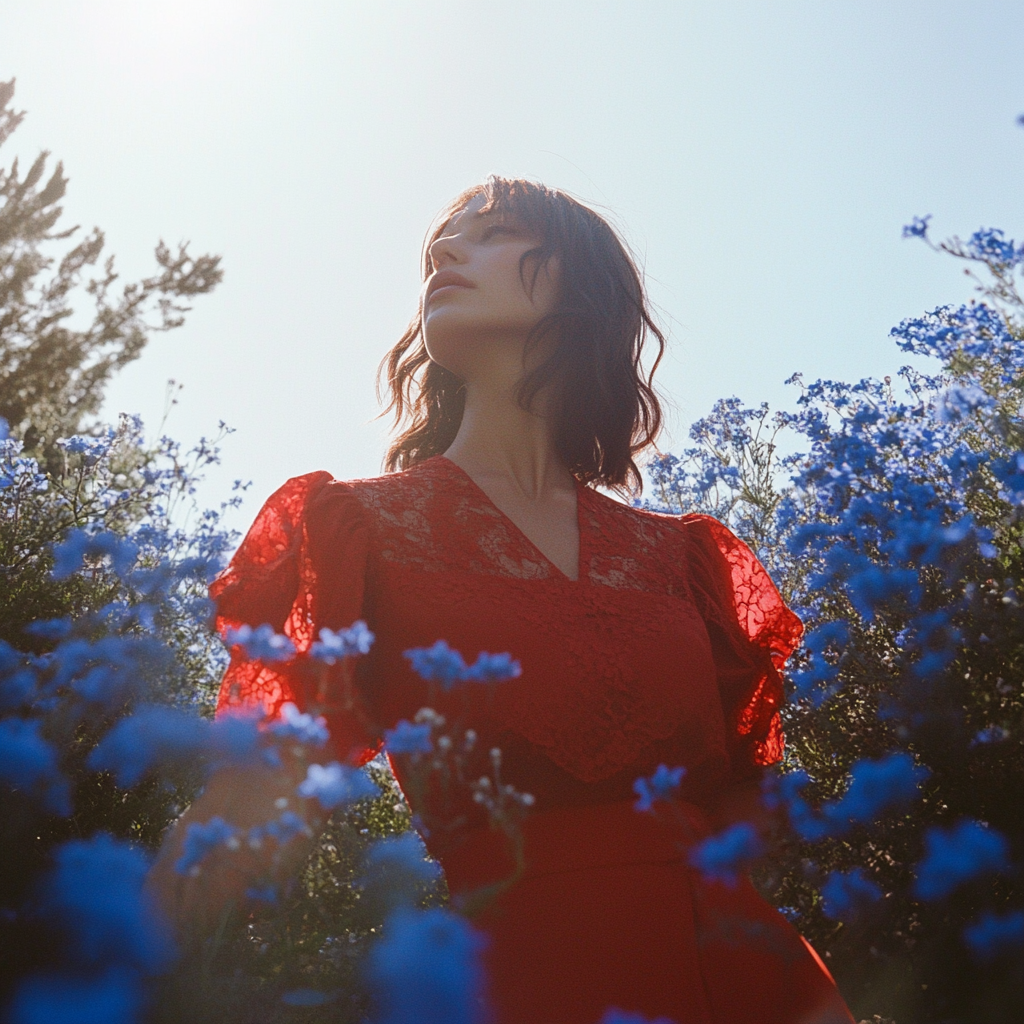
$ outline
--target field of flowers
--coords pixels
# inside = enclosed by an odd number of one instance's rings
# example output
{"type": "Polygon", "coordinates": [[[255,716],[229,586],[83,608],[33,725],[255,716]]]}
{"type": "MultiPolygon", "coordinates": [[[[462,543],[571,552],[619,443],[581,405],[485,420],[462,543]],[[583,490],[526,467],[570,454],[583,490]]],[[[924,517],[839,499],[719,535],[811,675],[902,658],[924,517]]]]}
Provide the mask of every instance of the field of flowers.
{"type": "MultiPolygon", "coordinates": [[[[61,438],[0,424],[0,907],[0,1014],[11,1024],[127,1024],[155,1021],[473,1022],[481,1019],[480,935],[447,897],[437,866],[426,858],[407,804],[381,760],[361,769],[326,759],[324,719],[289,706],[274,723],[243,716],[212,719],[213,698],[227,652],[211,629],[206,586],[238,540],[194,500],[203,469],[218,458],[216,439],[187,454],[169,438],[149,445],[139,422],[127,419],[61,438]],[[217,818],[190,826],[177,872],[196,879],[214,850],[243,859],[257,849],[280,856],[309,826],[293,808],[313,800],[331,820],[302,870],[284,886],[270,872],[203,942],[178,948],[142,888],[159,837],[212,774],[232,766],[278,766],[297,758],[304,778],[277,818],[245,830],[217,818]]],[[[692,864],[723,885],[744,869],[825,956],[856,1015],[912,1024],[1006,1021],[1024,1013],[1022,855],[1024,844],[1024,515],[1024,306],[1018,288],[1024,250],[995,229],[934,245],[926,218],[914,220],[903,232],[958,260],[976,277],[979,300],[908,319],[892,330],[895,345],[916,360],[893,379],[804,383],[792,413],[722,401],[692,429],[693,448],[648,466],[651,508],[716,515],[752,545],[808,628],[789,680],[786,760],[764,783],[763,799],[780,813],[773,835],[740,823],[691,850],[692,864]]],[[[428,708],[387,734],[387,749],[424,781],[436,771],[469,788],[517,851],[518,827],[532,800],[502,776],[499,751],[487,776],[466,779],[461,764],[475,741],[471,723],[449,723],[428,708]]],[[[520,672],[513,652],[480,655],[471,665],[439,638],[434,648],[407,652],[412,667],[435,686],[502,685],[520,672]]],[[[324,630],[309,656],[315,663],[353,665],[375,639],[359,622],[339,634],[324,630]]],[[[680,766],[667,765],[636,783],[637,814],[667,812],[681,780],[680,766]]],[[[267,663],[295,657],[291,642],[259,622],[226,638],[267,663]]],[[[45,194],[7,174],[1,216],[45,194]]],[[[603,1024],[637,1020],[610,1007],[603,1024]]]]}

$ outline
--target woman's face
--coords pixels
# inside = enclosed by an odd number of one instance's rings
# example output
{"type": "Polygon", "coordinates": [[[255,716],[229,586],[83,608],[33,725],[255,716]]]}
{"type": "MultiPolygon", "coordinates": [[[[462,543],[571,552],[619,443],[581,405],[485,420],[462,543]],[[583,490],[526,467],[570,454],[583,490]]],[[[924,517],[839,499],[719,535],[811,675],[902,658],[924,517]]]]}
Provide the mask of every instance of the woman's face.
{"type": "Polygon", "coordinates": [[[439,237],[428,248],[431,272],[424,284],[421,299],[424,344],[431,359],[470,383],[483,375],[522,370],[525,340],[540,320],[554,310],[557,300],[557,259],[552,259],[535,275],[529,260],[521,276],[520,261],[525,252],[537,246],[541,239],[493,213],[480,213],[487,199],[479,194],[448,222],[439,237]]]}

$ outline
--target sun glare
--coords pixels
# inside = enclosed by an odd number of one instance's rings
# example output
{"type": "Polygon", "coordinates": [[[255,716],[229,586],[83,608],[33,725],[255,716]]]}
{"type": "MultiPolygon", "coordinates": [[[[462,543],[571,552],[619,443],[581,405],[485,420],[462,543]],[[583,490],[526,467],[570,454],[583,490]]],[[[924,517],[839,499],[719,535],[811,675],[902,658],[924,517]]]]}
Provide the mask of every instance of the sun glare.
{"type": "Polygon", "coordinates": [[[240,0],[103,0],[89,7],[83,16],[97,51],[114,64],[129,67],[133,75],[142,78],[173,78],[214,68],[230,57],[241,35],[254,21],[253,5],[240,0]]]}

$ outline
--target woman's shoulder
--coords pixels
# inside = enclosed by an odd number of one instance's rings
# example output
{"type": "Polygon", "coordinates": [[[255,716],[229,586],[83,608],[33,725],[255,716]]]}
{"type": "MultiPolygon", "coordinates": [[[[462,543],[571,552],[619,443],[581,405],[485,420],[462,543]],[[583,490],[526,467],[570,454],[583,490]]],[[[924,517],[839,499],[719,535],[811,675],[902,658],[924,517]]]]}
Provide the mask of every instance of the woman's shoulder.
{"type": "Polygon", "coordinates": [[[274,535],[275,547],[286,544],[285,537],[305,533],[335,543],[339,537],[357,533],[368,543],[376,544],[398,533],[406,539],[425,542],[431,534],[431,525],[444,515],[444,496],[447,490],[445,475],[434,459],[405,470],[364,478],[340,479],[325,471],[310,472],[289,479],[267,500],[254,526],[255,532],[274,535]]]}
{"type": "Polygon", "coordinates": [[[381,525],[397,525],[404,523],[411,526],[417,518],[428,516],[432,505],[444,483],[438,460],[431,459],[404,470],[382,474],[378,476],[331,481],[325,488],[324,500],[338,504],[356,507],[372,522],[381,525]]]}
{"type": "Polygon", "coordinates": [[[658,511],[635,502],[629,503],[588,487],[585,491],[586,512],[602,534],[612,539],[640,545],[644,548],[657,547],[663,552],[668,550],[677,551],[695,544],[700,545],[712,540],[719,531],[732,535],[727,527],[711,517],[703,514],[682,514],[658,511]]]}
{"type": "Polygon", "coordinates": [[[435,469],[429,462],[402,471],[387,473],[378,476],[341,479],[324,470],[313,471],[290,478],[269,498],[267,503],[293,509],[299,513],[324,506],[355,512],[359,509],[369,511],[397,502],[407,502],[430,490],[437,476],[435,469]]]}

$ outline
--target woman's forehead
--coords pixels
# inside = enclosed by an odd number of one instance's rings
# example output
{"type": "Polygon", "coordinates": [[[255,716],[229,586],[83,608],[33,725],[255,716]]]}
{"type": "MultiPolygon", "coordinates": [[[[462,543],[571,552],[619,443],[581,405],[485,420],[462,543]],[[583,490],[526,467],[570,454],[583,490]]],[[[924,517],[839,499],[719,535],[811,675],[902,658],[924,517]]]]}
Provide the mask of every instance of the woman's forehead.
{"type": "Polygon", "coordinates": [[[500,197],[491,197],[482,191],[472,196],[465,205],[452,213],[439,229],[435,237],[439,238],[456,233],[477,220],[488,221],[496,220],[503,223],[527,227],[527,223],[520,213],[510,208],[508,202],[502,202],[500,197]]]}
{"type": "Polygon", "coordinates": [[[477,218],[492,215],[497,211],[491,210],[482,213],[489,201],[485,193],[481,192],[475,195],[462,207],[451,214],[441,227],[437,237],[441,237],[455,233],[461,225],[465,226],[467,222],[477,218]]]}

